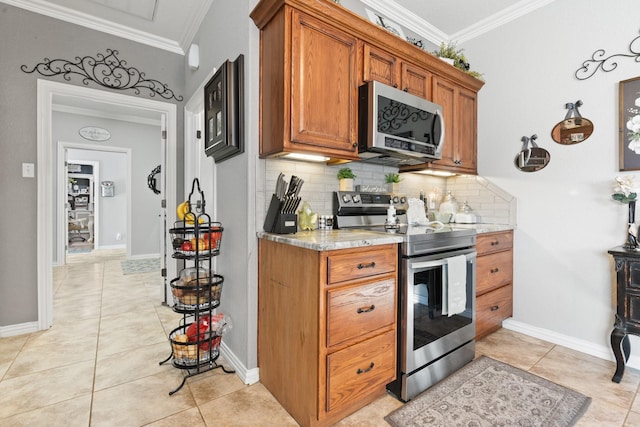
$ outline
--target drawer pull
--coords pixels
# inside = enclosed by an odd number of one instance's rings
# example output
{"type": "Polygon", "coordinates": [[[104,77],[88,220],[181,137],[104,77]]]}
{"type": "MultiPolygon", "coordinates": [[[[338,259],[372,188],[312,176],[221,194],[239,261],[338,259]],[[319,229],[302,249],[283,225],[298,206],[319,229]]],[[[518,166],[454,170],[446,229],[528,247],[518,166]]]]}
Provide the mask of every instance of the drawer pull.
{"type": "Polygon", "coordinates": [[[376,264],[375,262],[372,262],[367,264],[359,263],[357,266],[358,269],[370,268],[374,268],[376,264]]]}
{"type": "Polygon", "coordinates": [[[491,244],[491,246],[495,246],[500,244],[500,242],[498,241],[492,241],[491,244]]]}
{"type": "Polygon", "coordinates": [[[495,273],[499,272],[499,268],[494,268],[490,270],[490,273],[495,273]]]}
{"type": "Polygon", "coordinates": [[[375,305],[372,304],[371,306],[367,307],[361,307],[357,309],[357,313],[359,314],[363,313],[367,313],[372,311],[375,309],[375,305]]]}
{"type": "Polygon", "coordinates": [[[495,311],[499,310],[499,306],[497,305],[493,306],[490,309],[490,311],[495,311]]]}
{"type": "Polygon", "coordinates": [[[364,370],[359,368],[358,369],[356,372],[358,375],[364,373],[368,372],[372,370],[374,366],[374,364],[375,363],[371,362],[370,366],[364,370]]]}

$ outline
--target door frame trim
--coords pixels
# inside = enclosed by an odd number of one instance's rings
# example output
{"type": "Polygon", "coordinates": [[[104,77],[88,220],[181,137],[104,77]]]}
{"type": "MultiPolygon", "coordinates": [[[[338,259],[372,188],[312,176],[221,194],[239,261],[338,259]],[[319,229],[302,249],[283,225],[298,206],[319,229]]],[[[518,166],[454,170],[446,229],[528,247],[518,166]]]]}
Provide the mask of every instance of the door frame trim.
{"type": "MultiPolygon", "coordinates": [[[[163,171],[166,175],[166,206],[176,206],[177,158],[177,108],[175,104],[68,84],[38,79],[37,84],[37,251],[37,274],[38,330],[48,329],[53,323],[53,281],[52,277],[54,225],[52,219],[54,204],[51,180],[57,179],[53,175],[52,154],[54,147],[52,136],[52,108],[54,95],[74,96],[119,105],[124,105],[157,112],[167,118],[167,148],[163,171]]],[[[169,209],[169,224],[176,219],[169,209]]],[[[175,266],[170,264],[167,269],[175,270],[175,266]]]]}

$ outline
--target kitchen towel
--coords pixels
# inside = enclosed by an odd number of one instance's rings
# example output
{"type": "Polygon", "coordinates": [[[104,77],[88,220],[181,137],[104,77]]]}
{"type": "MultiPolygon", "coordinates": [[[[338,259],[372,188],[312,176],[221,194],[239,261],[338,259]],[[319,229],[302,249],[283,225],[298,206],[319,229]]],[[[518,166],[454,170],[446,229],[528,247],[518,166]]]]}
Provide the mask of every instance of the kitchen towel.
{"type": "Polygon", "coordinates": [[[446,314],[450,317],[465,311],[466,305],[466,255],[460,255],[453,257],[447,258],[447,295],[446,299],[447,303],[447,310],[446,314]]]}

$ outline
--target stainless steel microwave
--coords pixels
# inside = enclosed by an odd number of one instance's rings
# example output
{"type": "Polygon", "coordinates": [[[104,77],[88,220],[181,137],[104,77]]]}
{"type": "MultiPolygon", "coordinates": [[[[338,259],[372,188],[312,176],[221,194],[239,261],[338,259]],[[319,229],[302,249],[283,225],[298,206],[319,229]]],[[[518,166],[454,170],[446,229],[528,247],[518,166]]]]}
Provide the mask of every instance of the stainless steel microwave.
{"type": "Polygon", "coordinates": [[[388,165],[414,165],[441,159],[445,129],[441,106],[409,93],[376,81],[370,81],[359,87],[359,109],[358,113],[359,129],[359,156],[365,161],[388,165]]]}

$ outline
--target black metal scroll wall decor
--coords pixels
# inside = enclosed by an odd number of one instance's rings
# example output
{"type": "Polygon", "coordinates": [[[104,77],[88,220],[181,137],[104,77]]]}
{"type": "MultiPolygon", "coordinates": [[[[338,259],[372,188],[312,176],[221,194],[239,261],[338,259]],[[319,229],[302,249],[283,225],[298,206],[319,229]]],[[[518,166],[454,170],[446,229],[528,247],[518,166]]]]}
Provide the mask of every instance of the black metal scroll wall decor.
{"type": "Polygon", "coordinates": [[[117,50],[107,49],[106,54],[98,53],[95,58],[90,56],[76,57],[75,62],[62,59],[52,59],[46,58],[31,69],[26,65],[21,65],[21,70],[26,73],[32,73],[36,72],[47,77],[62,75],[65,80],[71,81],[72,76],[77,75],[82,77],[83,84],[87,85],[92,81],[103,87],[120,90],[133,90],[139,95],[142,89],[148,90],[151,97],[158,95],[165,99],[174,99],[178,101],[183,101],[183,96],[175,94],[166,84],[154,79],[148,79],[145,74],[134,67],[128,67],[126,61],[119,59],[117,50]]]}
{"type": "Polygon", "coordinates": [[[625,53],[615,54],[605,57],[605,49],[598,49],[592,54],[591,59],[585,60],[580,68],[575,73],[575,77],[579,80],[585,80],[593,76],[598,70],[602,70],[604,72],[609,72],[615,70],[618,65],[617,60],[621,58],[632,58],[636,62],[640,62],[640,35],[631,41],[629,45],[629,53],[625,53]]]}

